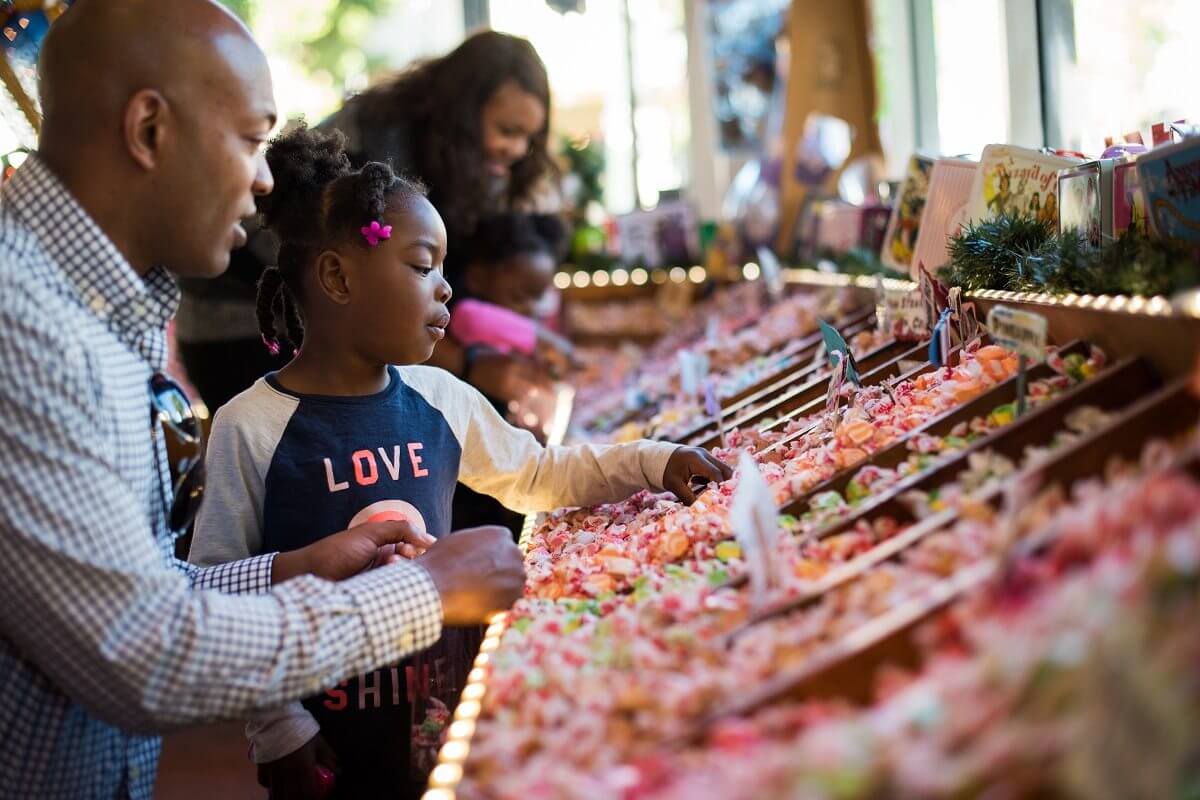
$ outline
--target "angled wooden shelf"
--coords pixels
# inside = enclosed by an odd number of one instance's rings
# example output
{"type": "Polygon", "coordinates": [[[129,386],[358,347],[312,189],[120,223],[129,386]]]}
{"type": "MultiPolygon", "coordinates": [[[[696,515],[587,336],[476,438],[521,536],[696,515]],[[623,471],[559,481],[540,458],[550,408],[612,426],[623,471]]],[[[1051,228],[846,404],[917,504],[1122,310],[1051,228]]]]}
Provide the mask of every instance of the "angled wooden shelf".
{"type": "MultiPolygon", "coordinates": [[[[702,728],[723,717],[746,715],[775,702],[823,697],[838,697],[862,703],[870,702],[877,668],[885,663],[913,666],[920,657],[911,636],[915,628],[966,595],[973,593],[996,574],[1000,566],[998,559],[987,559],[961,568],[956,573],[912,595],[883,614],[864,623],[797,668],[781,672],[751,692],[722,707],[705,719],[702,728]]],[[[1059,450],[1025,473],[1037,475],[1043,486],[1060,485],[1068,488],[1078,481],[1099,475],[1111,459],[1136,460],[1148,440],[1193,434],[1200,421],[1200,403],[1190,392],[1188,379],[1182,377],[1131,405],[1099,430],[1059,450]]],[[[951,513],[927,520],[907,541],[861,563],[850,562],[844,574],[823,589],[829,591],[863,575],[882,560],[878,555],[894,558],[917,541],[954,521],[951,513]]],[[[995,485],[980,499],[997,507],[1001,502],[1003,486],[995,485]]],[[[1037,536],[1039,546],[1048,543],[1050,535],[1037,536]]]]}

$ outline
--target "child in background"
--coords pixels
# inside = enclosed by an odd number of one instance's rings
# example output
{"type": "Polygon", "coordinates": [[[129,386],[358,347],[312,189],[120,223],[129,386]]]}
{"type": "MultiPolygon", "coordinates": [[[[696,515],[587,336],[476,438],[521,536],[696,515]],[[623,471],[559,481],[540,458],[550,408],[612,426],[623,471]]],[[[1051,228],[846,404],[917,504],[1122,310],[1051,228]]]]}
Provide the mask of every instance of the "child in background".
{"type": "MultiPolygon", "coordinates": [[[[623,446],[541,447],[529,433],[508,426],[480,394],[442,370],[414,365],[427,360],[451,320],[446,308],[451,292],[440,270],[447,246],[443,222],[418,185],[394,175],[389,166],[374,162],[352,171],[340,133],[323,134],[300,127],[273,140],[267,152],[276,191],[262,202],[267,224],[281,239],[278,268],[267,269],[260,284],[259,319],[265,341],[277,347],[277,321],[297,354],[285,368],[258,381],[216,414],[207,452],[207,498],[197,520],[191,556],[199,564],[221,563],[259,553],[291,550],[363,521],[400,518],[437,539],[451,534],[450,499],[457,479],[524,512],[616,500],[648,486],[669,489],[690,502],[693,477],[716,482],[730,476],[730,469],[703,450],[645,441],[623,446]]],[[[346,798],[417,797],[478,642],[449,628],[435,647],[394,667],[375,671],[296,704],[257,715],[247,728],[264,781],[277,795],[317,796],[317,761],[338,772],[332,796],[346,798]]]]}
{"type": "MultiPolygon", "coordinates": [[[[455,304],[448,333],[463,346],[469,361],[482,349],[530,356],[525,406],[487,397],[499,413],[522,427],[532,427],[522,418],[536,398],[544,405],[552,395],[552,381],[576,364],[572,346],[535,317],[540,303],[553,289],[552,282],[565,240],[565,228],[556,216],[508,212],[490,215],[481,219],[461,258],[463,284],[469,295],[455,304]]],[[[519,536],[524,518],[494,499],[460,484],[456,489],[453,504],[453,528],[465,528],[494,524],[509,528],[515,537],[519,536]]],[[[538,429],[531,431],[541,439],[543,435],[538,429]]]]}
{"type": "Polygon", "coordinates": [[[482,218],[466,247],[463,276],[468,296],[456,304],[448,333],[466,348],[487,347],[507,354],[515,352],[535,357],[559,374],[574,364],[574,353],[571,344],[536,317],[546,295],[554,290],[552,284],[565,238],[564,226],[557,216],[508,212],[482,218]]]}

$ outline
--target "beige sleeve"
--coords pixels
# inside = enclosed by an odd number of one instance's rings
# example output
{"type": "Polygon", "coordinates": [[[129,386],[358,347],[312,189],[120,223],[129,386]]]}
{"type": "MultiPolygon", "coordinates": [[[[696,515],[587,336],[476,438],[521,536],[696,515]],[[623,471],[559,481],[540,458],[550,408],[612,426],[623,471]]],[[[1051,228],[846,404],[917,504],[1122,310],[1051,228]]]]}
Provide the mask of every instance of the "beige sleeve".
{"type": "Polygon", "coordinates": [[[541,446],[530,432],[511,427],[478,391],[441,369],[423,367],[409,367],[401,370],[404,380],[445,416],[462,447],[460,481],[474,490],[494,497],[511,509],[523,513],[622,500],[644,488],[660,490],[667,462],[679,445],[646,441],[615,445],[541,446]]]}

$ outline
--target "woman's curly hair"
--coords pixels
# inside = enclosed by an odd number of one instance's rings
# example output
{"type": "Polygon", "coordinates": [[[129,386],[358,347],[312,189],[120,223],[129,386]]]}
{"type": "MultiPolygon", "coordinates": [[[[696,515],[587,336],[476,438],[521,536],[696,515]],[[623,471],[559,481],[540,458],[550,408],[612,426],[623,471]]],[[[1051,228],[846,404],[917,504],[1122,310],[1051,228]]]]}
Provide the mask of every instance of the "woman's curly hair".
{"type": "Polygon", "coordinates": [[[501,85],[511,80],[542,103],[546,113],[542,128],[533,134],[527,154],[512,166],[506,200],[506,208],[530,199],[542,178],[558,171],[547,149],[551,103],[548,77],[543,62],[528,40],[493,31],[482,31],[470,37],[447,55],[424,62],[365,92],[360,125],[365,129],[403,127],[413,132],[418,171],[431,187],[431,199],[456,237],[470,235],[484,210],[479,208],[479,198],[489,195],[482,148],[481,111],[501,85]]]}
{"type": "Polygon", "coordinates": [[[274,178],[274,191],[257,202],[267,227],[281,240],[276,266],[265,270],[259,282],[256,309],[259,328],[268,347],[275,351],[279,345],[278,320],[283,322],[283,338],[296,350],[303,341],[303,319],[300,304],[303,273],[323,250],[349,243],[367,246],[359,230],[372,220],[382,220],[390,204],[401,197],[427,194],[423,184],[395,174],[389,165],[371,161],[358,170],[353,169],[345,151],[345,137],[340,131],[316,132],[302,123],[272,139],[265,156],[274,178]]]}

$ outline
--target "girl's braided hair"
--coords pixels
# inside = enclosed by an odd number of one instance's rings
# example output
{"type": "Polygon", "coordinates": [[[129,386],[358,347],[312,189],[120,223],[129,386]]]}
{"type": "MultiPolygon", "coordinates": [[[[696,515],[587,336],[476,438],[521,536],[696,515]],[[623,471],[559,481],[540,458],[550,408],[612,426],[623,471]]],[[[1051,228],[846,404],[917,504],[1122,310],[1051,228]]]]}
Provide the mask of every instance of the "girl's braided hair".
{"type": "Polygon", "coordinates": [[[256,316],[265,344],[275,353],[280,341],[279,322],[283,325],[282,337],[295,351],[301,347],[304,331],[301,305],[304,272],[321,252],[340,245],[368,246],[360,229],[374,220],[382,221],[390,203],[407,196],[424,196],[427,190],[419,181],[396,175],[388,164],[371,161],[358,170],[352,169],[345,151],[345,136],[339,131],[318,131],[301,124],[273,139],[265,154],[274,179],[274,191],[258,201],[266,225],[281,241],[276,267],[265,269],[258,285],[256,316]]]}

